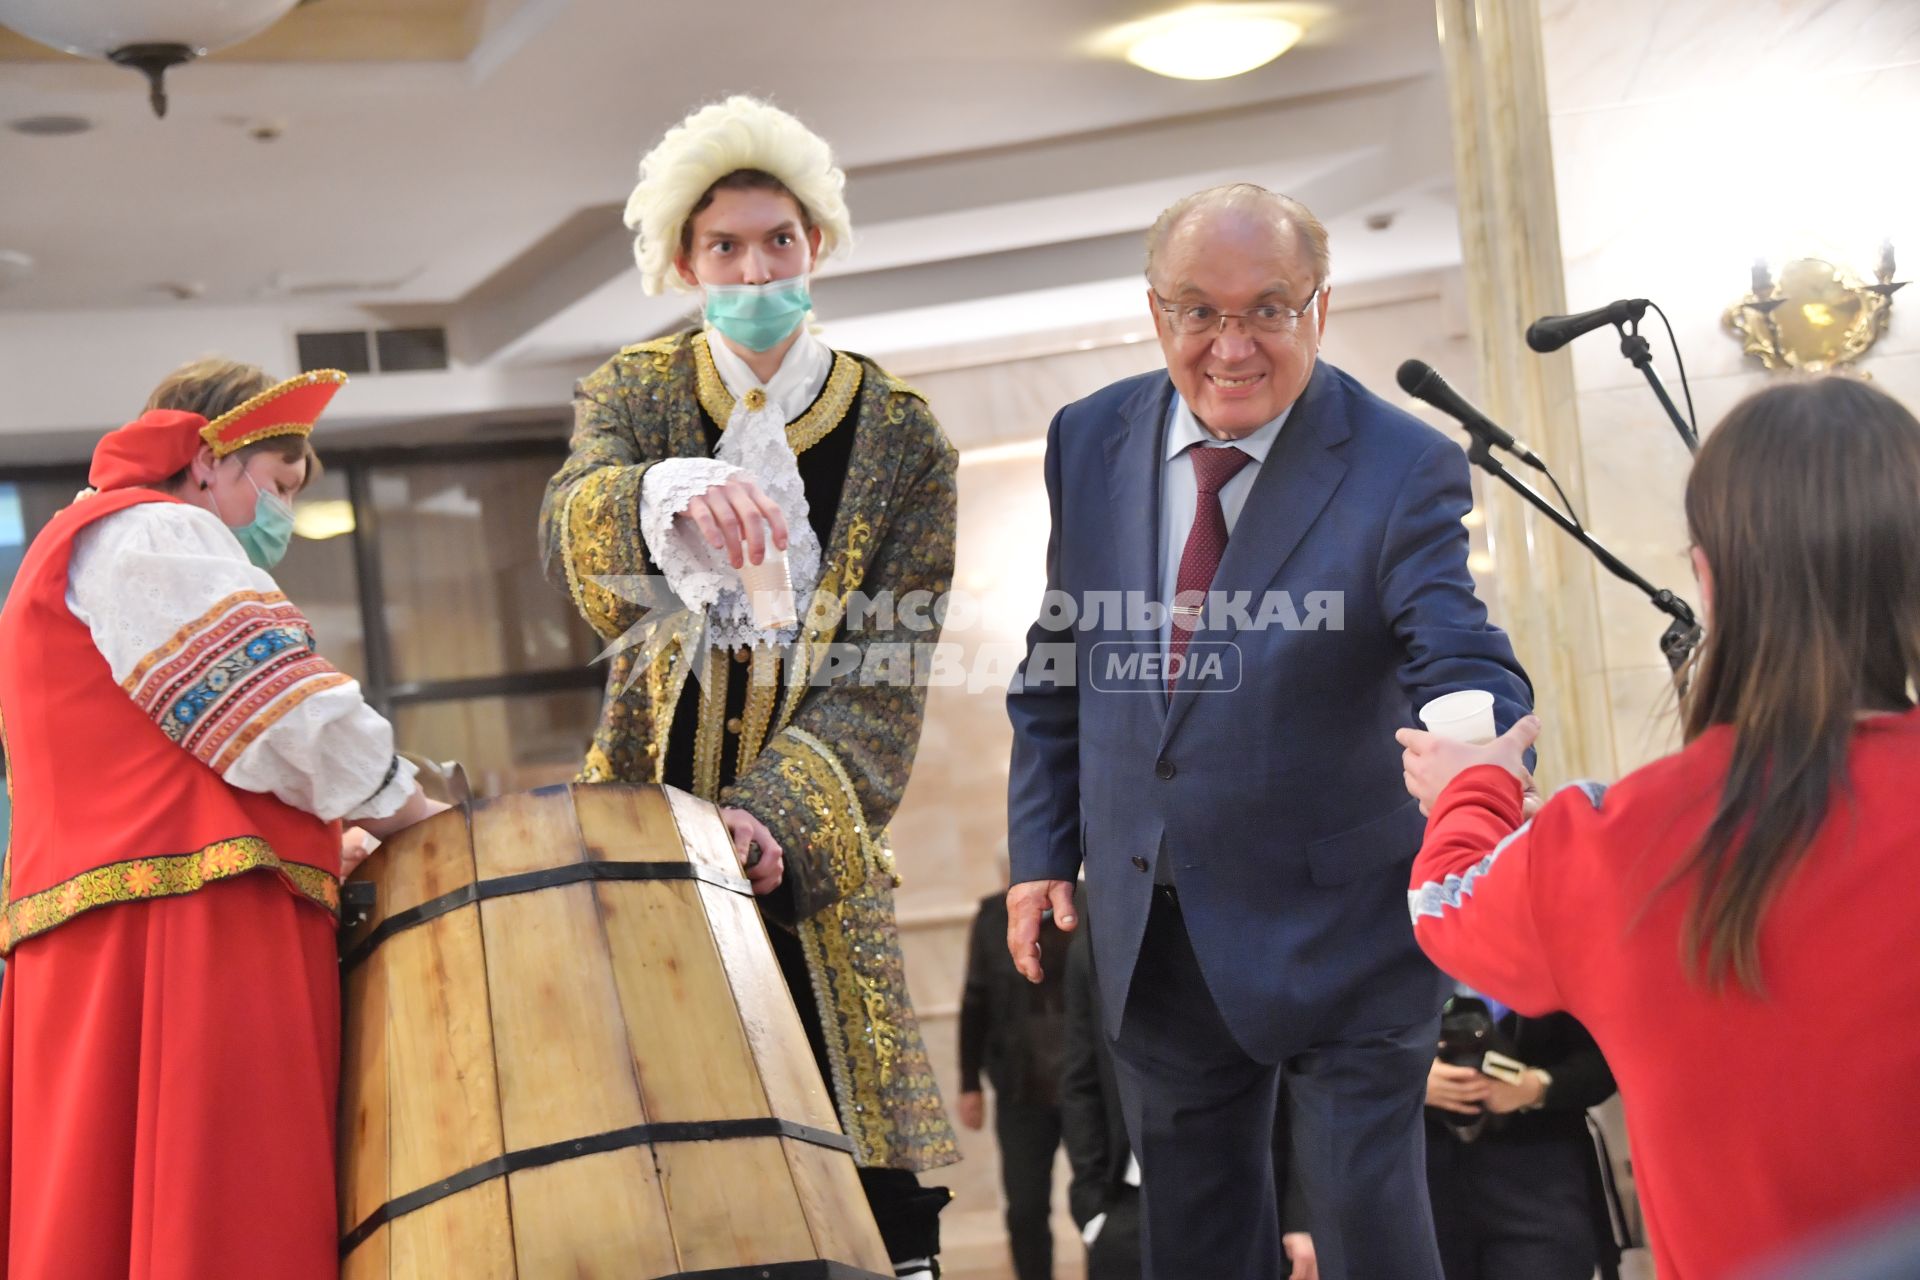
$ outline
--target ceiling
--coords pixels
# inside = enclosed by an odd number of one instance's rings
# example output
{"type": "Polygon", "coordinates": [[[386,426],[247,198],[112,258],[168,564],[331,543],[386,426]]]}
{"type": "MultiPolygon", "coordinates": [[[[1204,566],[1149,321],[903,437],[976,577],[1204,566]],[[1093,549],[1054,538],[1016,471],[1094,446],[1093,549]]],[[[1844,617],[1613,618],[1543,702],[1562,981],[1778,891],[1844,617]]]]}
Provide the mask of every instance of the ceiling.
{"type": "Polygon", "coordinates": [[[1330,223],[1337,281],[1373,278],[1457,262],[1446,111],[1430,0],[1353,0],[1310,8],[1306,41],[1277,62],[1234,80],[1195,83],[1162,79],[1090,51],[1104,29],[1167,7],[1137,0],[979,0],[949,5],[852,0],[819,5],[733,0],[726,7],[613,0],[314,0],[254,44],[173,72],[170,116],[156,121],[133,73],[64,56],[6,61],[20,47],[0,40],[0,123],[52,114],[86,117],[95,127],[77,136],[28,136],[0,127],[0,249],[31,256],[32,272],[0,278],[0,430],[19,437],[89,427],[176,360],[216,346],[288,368],[296,328],[444,323],[459,368],[360,400],[372,417],[501,408],[625,343],[674,325],[688,299],[643,296],[619,215],[641,152],[693,105],[739,90],[772,97],[829,138],[848,174],[857,245],[825,269],[815,294],[832,338],[878,353],[1103,321],[1138,307],[1139,233],[1171,198],[1214,181],[1245,177],[1300,195],[1330,223]],[[106,343],[137,367],[77,381],[106,343]]]}
{"type": "MultiPolygon", "coordinates": [[[[470,56],[491,25],[503,20],[515,0],[392,0],[302,0],[299,8],[263,33],[236,46],[209,55],[212,62],[457,61],[470,56]]],[[[0,61],[61,61],[69,56],[0,26],[0,61]]]]}

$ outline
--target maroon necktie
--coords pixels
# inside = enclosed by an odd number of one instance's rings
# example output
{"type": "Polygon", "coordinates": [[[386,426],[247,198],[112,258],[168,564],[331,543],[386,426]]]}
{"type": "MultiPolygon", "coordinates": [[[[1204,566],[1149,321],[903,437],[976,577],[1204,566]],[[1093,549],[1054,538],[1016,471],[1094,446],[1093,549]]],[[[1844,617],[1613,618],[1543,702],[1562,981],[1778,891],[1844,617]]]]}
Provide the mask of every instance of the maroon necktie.
{"type": "Polygon", "coordinates": [[[1170,695],[1176,683],[1179,663],[1201,621],[1205,600],[1228,541],[1228,531],[1218,491],[1253,458],[1236,447],[1193,447],[1188,449],[1197,487],[1194,519],[1185,544],[1178,571],[1175,594],[1175,616],[1169,632],[1168,688],[1170,695]],[[1182,629],[1183,613],[1193,629],[1182,629]]]}

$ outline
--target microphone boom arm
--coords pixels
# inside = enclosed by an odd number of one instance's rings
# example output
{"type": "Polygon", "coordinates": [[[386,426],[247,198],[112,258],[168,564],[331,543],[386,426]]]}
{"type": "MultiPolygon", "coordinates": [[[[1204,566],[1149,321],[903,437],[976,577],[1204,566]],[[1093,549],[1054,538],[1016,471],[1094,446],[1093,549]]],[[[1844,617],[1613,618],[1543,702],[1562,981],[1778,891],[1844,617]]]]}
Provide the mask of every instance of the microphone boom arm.
{"type": "Polygon", "coordinates": [[[1476,433],[1468,455],[1470,462],[1501,480],[1589,550],[1610,573],[1641,591],[1655,607],[1673,619],[1659,642],[1671,670],[1677,674],[1684,666],[1703,633],[1689,604],[1669,589],[1657,588],[1611,552],[1587,530],[1504,465],[1493,453],[1487,441],[1476,433]]]}

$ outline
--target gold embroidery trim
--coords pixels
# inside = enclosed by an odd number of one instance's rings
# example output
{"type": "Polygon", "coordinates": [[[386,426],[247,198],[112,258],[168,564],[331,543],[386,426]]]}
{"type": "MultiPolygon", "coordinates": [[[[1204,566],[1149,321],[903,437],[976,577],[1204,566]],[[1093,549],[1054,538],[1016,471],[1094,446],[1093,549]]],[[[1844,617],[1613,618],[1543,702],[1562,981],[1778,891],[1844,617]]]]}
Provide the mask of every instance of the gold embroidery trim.
{"type": "Polygon", "coordinates": [[[884,1122],[861,1102],[853,1081],[854,1069],[848,1050],[849,1036],[845,1028],[838,1001],[826,977],[843,957],[825,955],[831,935],[825,925],[803,920],[798,931],[817,1010],[824,1025],[840,1034],[824,1034],[833,1095],[844,1131],[855,1144],[855,1164],[865,1167],[884,1166],[883,1154],[888,1148],[884,1122]]]}
{"type": "Polygon", "coordinates": [[[910,1011],[902,1011],[874,966],[880,957],[852,955],[863,938],[866,945],[882,945],[872,931],[891,915],[886,894],[891,872],[879,862],[858,796],[837,757],[816,736],[793,728],[785,733],[801,750],[783,750],[780,773],[808,811],[813,842],[828,851],[840,901],[799,926],[817,1004],[827,1035],[829,1066],[844,1128],[855,1144],[859,1164],[884,1164],[913,1144],[910,1135],[895,1132],[899,1121],[884,1099],[897,1087],[916,1083],[899,1077],[903,1051],[912,1037],[910,1011]]]}
{"type": "Polygon", "coordinates": [[[734,400],[719,373],[704,333],[696,333],[689,342],[695,359],[696,389],[701,406],[712,420],[724,429],[732,414],[734,400]]]}
{"type": "Polygon", "coordinates": [[[926,403],[926,396],[920,390],[888,372],[885,377],[888,390],[893,393],[908,395],[926,403]]]}
{"type": "Polygon", "coordinates": [[[587,784],[607,783],[617,781],[615,769],[610,759],[600,745],[596,742],[589,745],[578,781],[587,784]]]}
{"type": "Polygon", "coordinates": [[[867,558],[874,539],[873,523],[864,516],[850,516],[846,522],[844,544],[820,580],[803,621],[802,632],[790,655],[786,694],[774,732],[784,730],[791,722],[817,674],[830,655],[830,648],[853,592],[863,584],[867,558]]]}
{"type": "MultiPolygon", "coordinates": [[[[861,383],[863,370],[857,359],[836,350],[831,370],[820,394],[800,417],[787,424],[786,433],[790,447],[797,456],[817,443],[842,422],[853,405],[861,383]]],[[[691,343],[695,359],[697,392],[702,408],[724,432],[733,412],[736,401],[719,374],[704,332],[694,335],[691,343]]]]}
{"type": "Polygon", "coordinates": [[[717,797],[724,744],[723,733],[731,664],[716,657],[724,658],[724,652],[710,647],[693,659],[705,664],[702,672],[693,769],[694,794],[712,803],[717,797]]]}
{"type": "Polygon", "coordinates": [[[249,433],[235,441],[218,446],[217,457],[223,458],[251,445],[268,439],[289,435],[310,436],[315,424],[311,422],[294,422],[271,425],[249,433]]]}
{"type": "Polygon", "coordinates": [[[629,345],[620,349],[618,354],[622,356],[643,355],[671,355],[677,347],[679,340],[678,335],[669,335],[629,345]]]}
{"type": "Polygon", "coordinates": [[[313,423],[285,423],[275,424],[250,433],[235,442],[223,443],[219,434],[228,426],[268,403],[294,390],[324,382],[344,386],[349,376],[338,370],[325,369],[310,371],[278,383],[209,422],[200,429],[201,439],[213,448],[216,458],[223,458],[238,450],[261,440],[284,434],[310,434],[313,423]]]}
{"type": "Polygon", "coordinates": [[[903,883],[895,870],[892,854],[883,832],[869,831],[858,796],[849,775],[835,753],[811,733],[796,727],[784,731],[791,737],[809,748],[822,758],[845,795],[854,818],[853,830],[869,866],[887,877],[895,888],[903,883]]]}
{"type": "MultiPolygon", "coordinates": [[[[592,577],[621,571],[615,555],[614,540],[625,535],[637,543],[641,537],[636,523],[630,529],[608,509],[607,492],[631,467],[606,466],[589,473],[573,485],[564,502],[560,525],[561,557],[569,593],[579,611],[599,635],[609,639],[618,637],[624,629],[617,612],[620,601],[603,588],[586,580],[592,577]]],[[[645,570],[644,562],[634,568],[645,570]]]]}
{"type": "Polygon", "coordinates": [[[680,641],[663,647],[646,672],[653,782],[664,783],[671,732],[685,684],[692,671],[692,662],[680,641]]]}
{"type": "Polygon", "coordinates": [[[744,704],[735,776],[745,774],[760,752],[770,726],[780,691],[781,670],[778,652],[770,646],[758,645],[753,647],[748,674],[749,683],[744,704]]]}
{"type": "Polygon", "coordinates": [[[130,859],[89,870],[61,883],[7,905],[0,927],[0,951],[9,951],[19,943],[65,923],[86,912],[109,905],[182,896],[223,880],[261,869],[280,873],[301,896],[338,916],[340,883],[332,874],[321,869],[282,860],[262,838],[249,836],[219,841],[193,853],[130,859]]]}

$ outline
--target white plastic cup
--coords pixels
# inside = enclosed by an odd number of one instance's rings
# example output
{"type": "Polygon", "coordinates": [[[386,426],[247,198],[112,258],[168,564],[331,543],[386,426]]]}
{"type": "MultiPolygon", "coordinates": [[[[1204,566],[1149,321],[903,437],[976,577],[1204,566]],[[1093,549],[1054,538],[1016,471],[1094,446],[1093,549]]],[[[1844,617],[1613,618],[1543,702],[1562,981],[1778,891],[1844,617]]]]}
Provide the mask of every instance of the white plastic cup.
{"type": "Polygon", "coordinates": [[[787,552],[768,545],[762,561],[757,565],[748,561],[737,570],[749,601],[753,625],[764,630],[774,630],[797,625],[797,610],[790,578],[787,552]]]}
{"type": "Polygon", "coordinates": [[[1439,737],[1471,744],[1489,744],[1497,737],[1493,694],[1482,690],[1463,690],[1441,696],[1422,707],[1418,714],[1427,731],[1439,737]]]}

